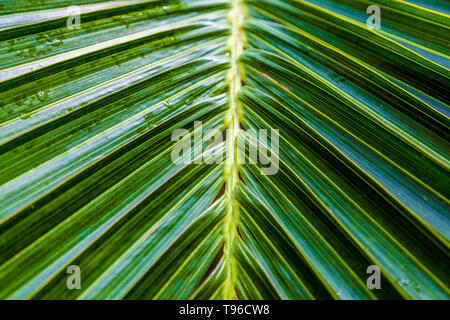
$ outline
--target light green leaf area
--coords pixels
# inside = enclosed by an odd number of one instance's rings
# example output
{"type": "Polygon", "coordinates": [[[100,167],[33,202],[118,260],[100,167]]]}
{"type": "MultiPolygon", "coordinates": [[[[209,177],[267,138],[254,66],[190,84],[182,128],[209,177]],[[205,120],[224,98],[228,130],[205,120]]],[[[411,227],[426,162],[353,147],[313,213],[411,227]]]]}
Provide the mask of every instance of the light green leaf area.
{"type": "Polygon", "coordinates": [[[330,0],[157,0],[77,1],[80,27],[68,28],[73,2],[62,0],[43,1],[7,0],[0,3],[0,299],[449,299],[450,179],[449,171],[450,11],[446,1],[330,0]],[[381,29],[368,29],[366,9],[373,4],[381,9],[381,29]],[[81,289],[68,289],[67,266],[78,265],[81,271],[81,289]],[[181,150],[184,140],[172,138],[177,129],[188,131],[189,151],[181,163],[172,157],[181,150]],[[381,289],[369,289],[367,267],[377,265],[381,272],[381,289]],[[221,133],[214,138],[205,134],[209,129],[221,133]],[[261,140],[261,131],[266,130],[267,140],[261,140]],[[279,134],[278,145],[274,139],[275,129],[279,134]],[[203,141],[194,143],[204,133],[203,141]]]}

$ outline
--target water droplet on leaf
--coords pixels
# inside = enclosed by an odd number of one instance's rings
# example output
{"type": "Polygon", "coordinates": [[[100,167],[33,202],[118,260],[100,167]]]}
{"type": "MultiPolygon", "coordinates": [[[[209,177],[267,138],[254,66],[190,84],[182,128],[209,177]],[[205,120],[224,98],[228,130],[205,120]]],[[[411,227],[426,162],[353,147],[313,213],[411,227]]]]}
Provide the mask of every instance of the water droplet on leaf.
{"type": "Polygon", "coordinates": [[[38,91],[36,95],[37,97],[40,101],[44,101],[48,96],[48,91],[44,90],[40,90],[42,91],[38,91]]]}
{"type": "Polygon", "coordinates": [[[401,287],[405,287],[406,286],[410,284],[408,283],[410,283],[408,279],[402,279],[398,281],[398,283],[401,287]]]}

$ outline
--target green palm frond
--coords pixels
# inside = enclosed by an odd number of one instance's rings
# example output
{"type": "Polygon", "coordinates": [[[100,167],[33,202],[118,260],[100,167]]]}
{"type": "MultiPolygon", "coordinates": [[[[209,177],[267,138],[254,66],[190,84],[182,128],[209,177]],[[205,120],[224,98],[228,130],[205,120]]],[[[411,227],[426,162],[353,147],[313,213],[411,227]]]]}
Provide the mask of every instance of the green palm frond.
{"type": "Polygon", "coordinates": [[[0,7],[0,299],[449,299],[449,281],[449,77],[450,14],[446,1],[330,0],[163,0],[76,1],[81,25],[69,28],[72,1],[59,0],[47,1],[4,0],[0,7]],[[221,133],[220,138],[203,139],[200,144],[193,143],[188,163],[172,160],[184,141],[172,139],[176,129],[189,130],[191,140],[211,129],[221,133]],[[375,4],[381,9],[382,29],[368,29],[366,8],[375,4]],[[367,288],[367,268],[373,264],[381,269],[381,289],[367,288]],[[70,264],[81,269],[81,288],[70,290],[66,284],[70,264]],[[279,140],[259,141],[258,131],[279,132],[279,140]],[[255,165],[249,150],[256,150],[260,157],[255,165]],[[274,175],[266,172],[276,162],[274,175]]]}

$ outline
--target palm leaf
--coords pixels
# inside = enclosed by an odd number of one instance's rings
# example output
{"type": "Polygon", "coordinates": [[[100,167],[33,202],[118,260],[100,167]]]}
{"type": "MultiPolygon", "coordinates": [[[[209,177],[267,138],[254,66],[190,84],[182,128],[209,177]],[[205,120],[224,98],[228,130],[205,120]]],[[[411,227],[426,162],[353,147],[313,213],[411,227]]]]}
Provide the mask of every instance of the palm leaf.
{"type": "Polygon", "coordinates": [[[7,1],[0,8],[0,299],[449,299],[449,234],[449,50],[449,12],[444,1],[280,0],[78,1],[81,28],[67,28],[69,1],[7,1]],[[190,162],[172,162],[172,154],[181,144],[170,139],[175,129],[187,129],[193,137],[209,129],[224,133],[224,141],[208,139],[193,148],[190,162]],[[268,151],[278,163],[276,175],[264,174],[264,164],[252,164],[249,150],[268,151]],[[382,9],[382,29],[368,29],[366,8],[373,3],[382,9]],[[81,270],[81,290],[69,290],[66,284],[68,265],[78,265],[81,270]],[[381,268],[381,289],[370,290],[366,284],[370,264],[381,268]],[[279,153],[275,141],[257,142],[259,129],[279,130],[279,153]],[[227,161],[211,164],[199,160],[221,156],[227,161]]]}

